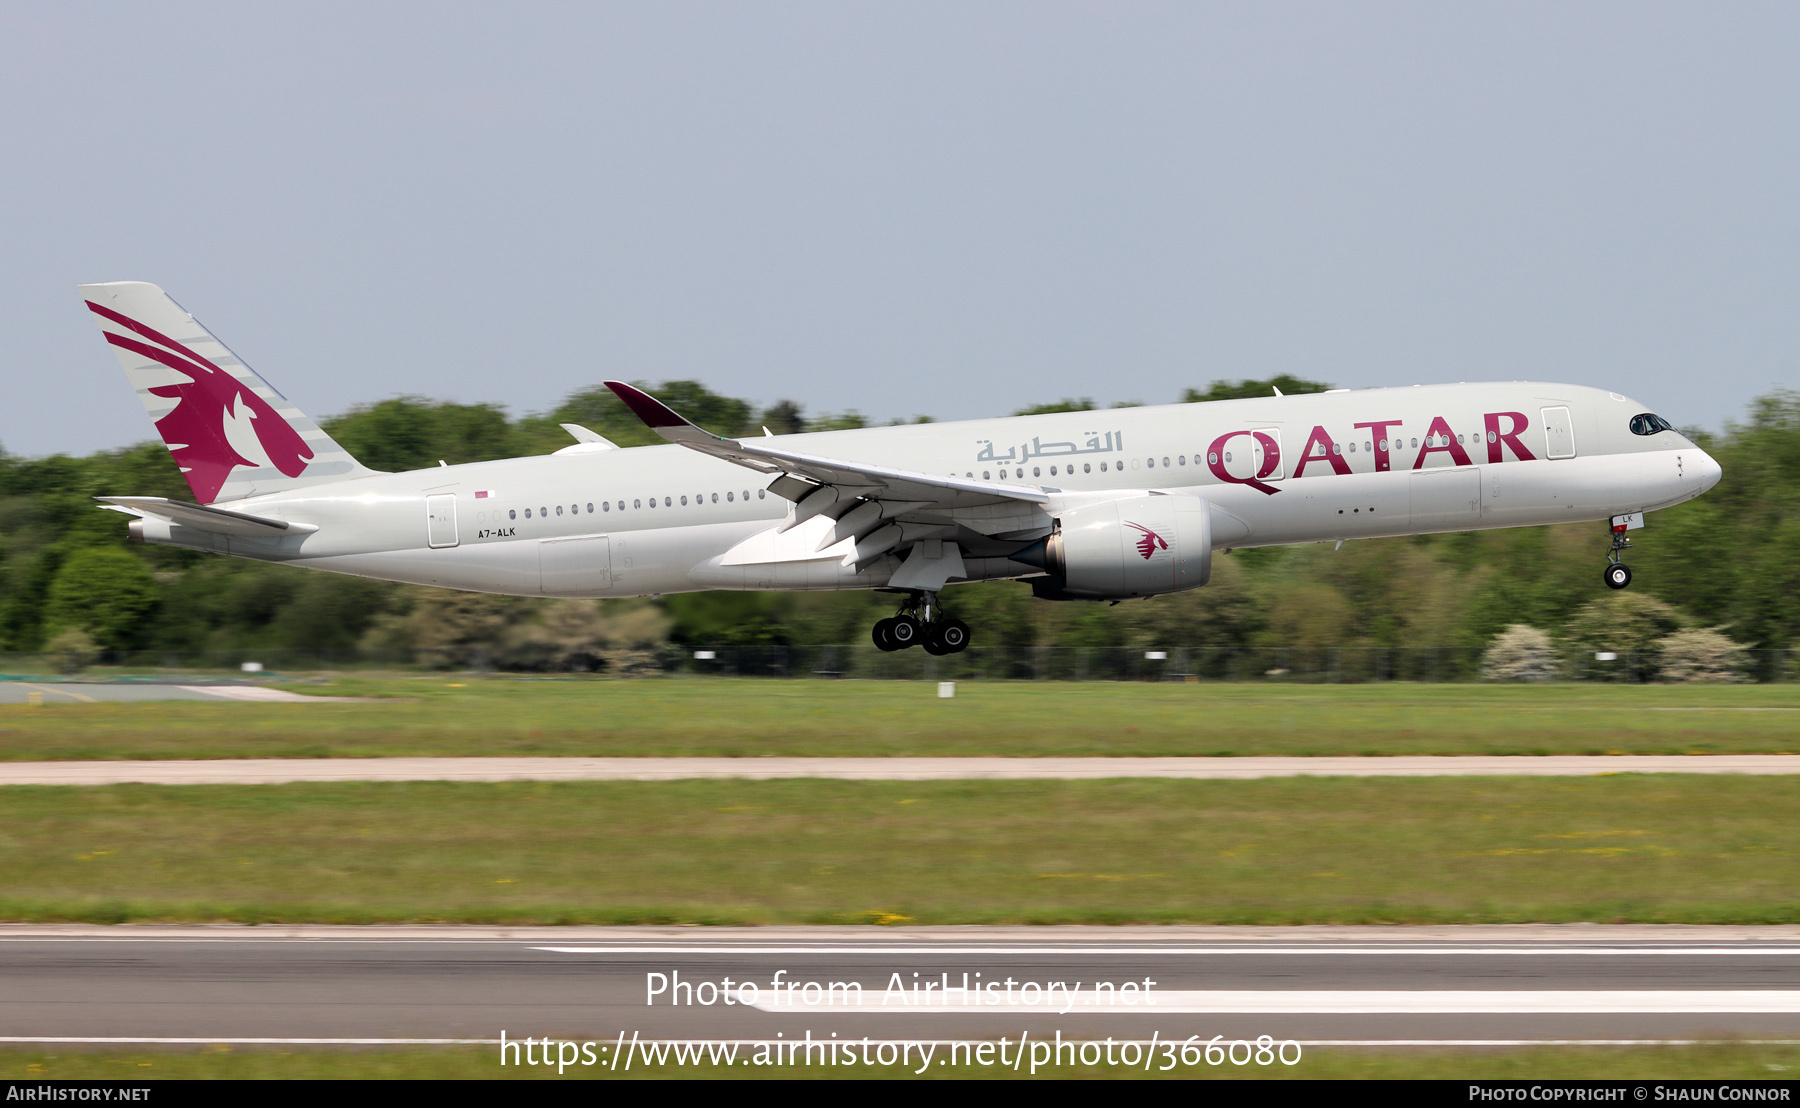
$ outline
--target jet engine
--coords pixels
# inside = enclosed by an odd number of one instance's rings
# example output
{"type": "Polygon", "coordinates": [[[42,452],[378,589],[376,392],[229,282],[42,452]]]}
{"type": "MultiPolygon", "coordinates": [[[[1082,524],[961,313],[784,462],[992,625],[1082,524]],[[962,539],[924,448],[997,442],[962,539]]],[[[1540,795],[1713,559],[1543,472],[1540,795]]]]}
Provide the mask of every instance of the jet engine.
{"type": "Polygon", "coordinates": [[[1051,534],[1011,555],[1013,560],[1042,569],[1051,577],[1032,581],[1035,596],[1048,599],[1115,600],[1185,590],[1206,584],[1211,574],[1211,507],[1205,499],[1183,495],[1143,495],[1074,506],[1056,516],[1051,534]]]}

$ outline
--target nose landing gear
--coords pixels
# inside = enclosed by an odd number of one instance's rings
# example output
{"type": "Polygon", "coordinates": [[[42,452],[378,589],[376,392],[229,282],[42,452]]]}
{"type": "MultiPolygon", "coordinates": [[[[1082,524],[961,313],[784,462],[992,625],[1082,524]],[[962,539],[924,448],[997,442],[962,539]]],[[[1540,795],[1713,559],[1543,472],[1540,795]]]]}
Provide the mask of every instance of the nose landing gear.
{"type": "Polygon", "coordinates": [[[1631,545],[1626,532],[1635,525],[1641,525],[1641,516],[1614,517],[1611,526],[1611,545],[1608,555],[1608,563],[1603,572],[1603,580],[1608,587],[1615,590],[1624,589],[1631,583],[1632,570],[1620,560],[1620,552],[1631,545]]]}
{"type": "Polygon", "coordinates": [[[872,640],[879,649],[890,652],[921,644],[928,653],[941,656],[966,650],[970,636],[968,626],[960,620],[946,615],[938,605],[935,592],[916,592],[909,595],[895,616],[879,620],[872,629],[872,640]]]}

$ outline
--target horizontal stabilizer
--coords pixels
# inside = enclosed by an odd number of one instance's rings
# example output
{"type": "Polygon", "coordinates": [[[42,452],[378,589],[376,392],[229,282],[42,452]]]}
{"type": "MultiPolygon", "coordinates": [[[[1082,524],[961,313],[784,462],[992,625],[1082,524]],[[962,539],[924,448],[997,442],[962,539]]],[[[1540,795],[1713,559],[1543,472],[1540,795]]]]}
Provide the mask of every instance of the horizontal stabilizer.
{"type": "Polygon", "coordinates": [[[179,525],[216,533],[241,536],[271,537],[313,533],[319,529],[316,525],[274,519],[208,506],[168,500],[164,497],[95,497],[106,504],[136,515],[157,517],[179,525]]]}

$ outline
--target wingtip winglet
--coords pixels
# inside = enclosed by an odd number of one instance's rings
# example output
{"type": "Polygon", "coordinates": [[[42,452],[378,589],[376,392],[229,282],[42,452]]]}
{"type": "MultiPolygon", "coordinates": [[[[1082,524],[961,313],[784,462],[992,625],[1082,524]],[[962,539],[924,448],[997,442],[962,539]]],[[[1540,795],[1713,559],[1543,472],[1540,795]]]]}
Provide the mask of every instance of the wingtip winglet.
{"type": "Polygon", "coordinates": [[[616,394],[628,408],[652,429],[660,429],[668,427],[693,427],[690,422],[659,401],[627,383],[607,380],[602,383],[616,394]]]}

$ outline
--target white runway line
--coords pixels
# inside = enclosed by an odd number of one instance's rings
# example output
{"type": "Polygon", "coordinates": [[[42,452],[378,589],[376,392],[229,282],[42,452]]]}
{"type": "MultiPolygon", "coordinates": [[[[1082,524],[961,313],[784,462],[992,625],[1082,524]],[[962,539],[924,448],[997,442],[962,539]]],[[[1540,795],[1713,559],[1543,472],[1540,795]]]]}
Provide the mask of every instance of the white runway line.
{"type": "Polygon", "coordinates": [[[141,1037],[105,1036],[0,1036],[0,1043],[9,1044],[190,1045],[260,1045],[273,1046],[296,1045],[349,1046],[417,1045],[476,1045],[499,1044],[499,1039],[465,1038],[252,1038],[230,1037],[141,1037]]]}
{"type": "Polygon", "coordinates": [[[1040,994],[1032,1004],[999,992],[973,991],[970,999],[945,999],[941,989],[916,1001],[914,995],[869,988],[821,995],[820,1000],[756,1000],[752,1005],[765,1012],[787,1014],[1032,1014],[1106,1015],[1205,1014],[1385,1015],[1394,1014],[1492,1015],[1497,1014],[1800,1014],[1800,990],[1584,990],[1576,991],[1472,990],[1321,991],[1313,990],[1154,990],[1133,994],[1054,991],[1040,994]]]}
{"type": "MultiPolygon", "coordinates": [[[[35,1045],[228,1045],[263,1046],[435,1046],[468,1045],[499,1046],[499,1038],[283,1038],[195,1037],[57,1036],[0,1036],[0,1044],[35,1045]]],[[[1692,1045],[1777,1046],[1800,1045],[1800,1039],[1716,1039],[1670,1038],[1666,1039],[1362,1039],[1296,1040],[1303,1048],[1370,1047],[1479,1048],[1565,1046],[1688,1046],[1692,1045]]],[[[664,1043],[737,1045],[741,1047],[790,1046],[792,1039],[761,1039],[663,1040],[641,1040],[651,1046],[664,1043]]],[[[871,1045],[903,1042],[942,1047],[983,1040],[937,1040],[919,1039],[885,1040],[870,1038],[871,1045]]],[[[1114,1046],[1164,1046],[1171,1041],[1166,1039],[1113,1039],[1114,1046]]],[[[1095,1041],[1064,1037],[1065,1042],[1095,1041]]],[[[596,1035],[593,1042],[604,1042],[605,1035],[596,1035]]]]}
{"type": "Polygon", "coordinates": [[[325,702],[350,703],[375,702],[377,698],[334,697],[305,695],[266,686],[176,686],[186,691],[229,700],[268,703],[308,703],[325,702]]]}
{"type": "Polygon", "coordinates": [[[567,757],[256,759],[31,762],[0,762],[0,785],[219,784],[274,784],[302,782],[579,780],[634,781],[818,778],[849,780],[1095,780],[1116,778],[1241,779],[1304,776],[1438,777],[1443,776],[1582,776],[1629,773],[1800,775],[1800,755],[1715,755],[1291,757],[959,757],[887,758],[778,757],[764,758],[684,757],[607,758],[567,757]]]}
{"type": "Polygon", "coordinates": [[[1170,945],[1115,946],[1093,945],[1043,946],[965,945],[954,946],[913,943],[901,945],[803,945],[799,946],[715,945],[629,945],[535,946],[531,949],[555,953],[611,955],[675,954],[881,956],[912,955],[1046,956],[1089,955],[1151,956],[1158,955],[1205,956],[1308,956],[1335,957],[1347,955],[1452,956],[1478,955],[1483,956],[1800,956],[1800,947],[1676,947],[1528,946],[1462,947],[1453,945],[1340,947],[1336,946],[1192,946],[1170,945]]]}

